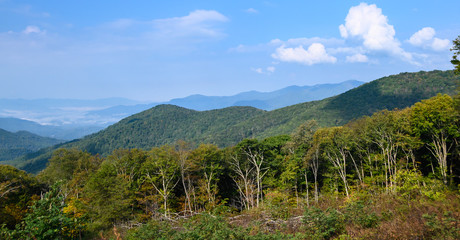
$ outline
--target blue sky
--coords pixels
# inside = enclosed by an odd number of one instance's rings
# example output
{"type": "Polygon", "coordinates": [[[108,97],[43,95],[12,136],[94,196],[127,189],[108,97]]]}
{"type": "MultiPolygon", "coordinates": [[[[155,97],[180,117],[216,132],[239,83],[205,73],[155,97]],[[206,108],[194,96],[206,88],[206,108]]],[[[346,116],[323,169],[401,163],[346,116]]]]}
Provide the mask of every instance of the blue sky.
{"type": "Polygon", "coordinates": [[[89,99],[121,97],[145,101],[164,101],[193,94],[216,95],[230,95],[249,90],[270,91],[293,85],[308,85],[339,82],[352,79],[370,81],[387,75],[424,70],[451,69],[451,43],[460,33],[460,22],[458,18],[459,1],[391,1],[387,0],[370,2],[338,0],[334,1],[199,1],[63,1],[59,0],[29,1],[0,0],[0,98],[66,98],[89,99]]]}

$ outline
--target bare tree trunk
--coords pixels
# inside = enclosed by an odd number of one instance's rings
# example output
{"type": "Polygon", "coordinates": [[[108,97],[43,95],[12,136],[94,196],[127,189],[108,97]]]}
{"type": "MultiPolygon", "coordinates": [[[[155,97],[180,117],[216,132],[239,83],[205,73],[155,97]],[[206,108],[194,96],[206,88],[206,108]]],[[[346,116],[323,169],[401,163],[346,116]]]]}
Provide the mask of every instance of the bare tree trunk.
{"type": "Polygon", "coordinates": [[[350,152],[348,152],[356,170],[358,177],[359,180],[362,185],[363,181],[363,176],[362,178],[361,173],[357,165],[355,160],[350,152]]]}
{"type": "Polygon", "coordinates": [[[252,182],[251,177],[254,167],[244,166],[241,165],[238,158],[236,156],[232,156],[232,160],[233,160],[230,164],[232,165],[233,169],[237,176],[233,179],[239,191],[243,207],[247,208],[245,209],[249,209],[254,206],[253,205],[253,200],[250,199],[254,197],[253,196],[251,182],[252,182]]]}
{"type": "Polygon", "coordinates": [[[304,173],[306,185],[306,194],[307,206],[311,206],[309,204],[309,191],[308,182],[307,171],[306,169],[304,173]]]}
{"type": "Polygon", "coordinates": [[[338,151],[340,152],[340,156],[339,156],[335,154],[333,156],[328,153],[327,154],[328,158],[335,167],[336,167],[340,177],[342,180],[343,181],[346,194],[347,197],[349,197],[348,186],[348,184],[346,176],[346,155],[344,151],[338,151]]]}
{"type": "Polygon", "coordinates": [[[447,143],[447,136],[446,138],[442,132],[439,137],[439,135],[434,135],[433,137],[432,148],[428,148],[434,156],[438,162],[442,178],[443,178],[443,183],[447,185],[447,158],[448,152],[450,149],[452,145],[451,144],[448,148],[447,143]]]}
{"type": "Polygon", "coordinates": [[[262,172],[268,168],[262,168],[262,166],[264,162],[264,158],[263,153],[259,152],[260,151],[254,152],[249,148],[245,153],[248,157],[252,165],[254,166],[256,178],[256,185],[257,189],[256,196],[256,206],[259,207],[259,204],[262,200],[262,179],[267,172],[268,171],[262,172]]]}
{"type": "Polygon", "coordinates": [[[315,149],[315,153],[313,154],[313,158],[310,165],[314,176],[314,183],[315,193],[314,191],[315,202],[318,203],[318,188],[317,181],[319,165],[319,148],[316,147],[315,149]]]}

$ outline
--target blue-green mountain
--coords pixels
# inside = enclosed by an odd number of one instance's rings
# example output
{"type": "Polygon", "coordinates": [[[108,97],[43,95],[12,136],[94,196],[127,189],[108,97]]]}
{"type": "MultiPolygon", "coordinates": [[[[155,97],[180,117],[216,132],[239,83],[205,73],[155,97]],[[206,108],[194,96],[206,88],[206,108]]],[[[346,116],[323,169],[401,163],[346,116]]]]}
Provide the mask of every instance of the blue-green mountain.
{"type": "Polygon", "coordinates": [[[37,151],[42,148],[48,147],[65,141],[56,139],[51,138],[43,137],[25,131],[21,131],[13,133],[0,128],[0,164],[7,163],[3,161],[10,161],[16,158],[25,154],[37,151]]]}

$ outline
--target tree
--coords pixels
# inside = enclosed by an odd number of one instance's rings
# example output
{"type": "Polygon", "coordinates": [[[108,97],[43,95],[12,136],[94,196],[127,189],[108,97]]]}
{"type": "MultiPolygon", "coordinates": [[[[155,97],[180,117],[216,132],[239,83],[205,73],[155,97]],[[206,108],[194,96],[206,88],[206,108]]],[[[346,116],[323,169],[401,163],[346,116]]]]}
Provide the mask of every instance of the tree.
{"type": "MultiPolygon", "coordinates": [[[[317,182],[318,166],[318,162],[317,153],[315,156],[315,151],[311,150],[313,145],[313,140],[314,134],[318,128],[318,123],[314,120],[309,120],[298,127],[291,135],[291,140],[287,142],[285,146],[294,159],[297,157],[304,161],[304,175],[306,187],[307,204],[309,204],[309,196],[308,171],[308,167],[311,167],[314,176],[315,192],[315,200],[318,200],[317,182]]],[[[302,166],[297,164],[293,165],[291,160],[288,169],[297,170],[302,166]]],[[[295,173],[291,173],[290,176],[296,178],[295,173]]]]}
{"type": "Polygon", "coordinates": [[[202,144],[191,152],[190,157],[192,162],[195,167],[195,173],[199,177],[198,181],[199,187],[198,185],[199,192],[203,193],[201,197],[202,202],[206,203],[209,207],[213,207],[217,203],[216,196],[218,192],[218,188],[217,184],[223,172],[222,159],[221,154],[217,146],[209,144],[202,144]]]}
{"type": "Polygon", "coordinates": [[[451,62],[454,66],[455,67],[454,71],[458,74],[460,74],[460,61],[458,58],[459,55],[460,57],[460,36],[459,36],[454,40],[453,41],[453,46],[451,49],[451,51],[454,51],[454,54],[452,58],[451,62]]]}
{"type": "Polygon", "coordinates": [[[412,108],[411,122],[414,133],[424,141],[426,145],[437,161],[442,179],[446,185],[447,184],[448,156],[450,150],[458,137],[460,137],[459,120],[458,115],[454,108],[454,101],[450,96],[438,94],[438,95],[430,99],[424,100],[415,104],[412,108]]]}
{"type": "MultiPolygon", "coordinates": [[[[47,165],[47,168],[40,173],[38,177],[43,181],[49,184],[53,184],[58,181],[62,181],[66,183],[72,179],[75,171],[86,169],[84,170],[88,170],[89,164],[85,164],[92,157],[89,153],[85,152],[75,149],[59,149],[54,151],[52,156],[47,165]]],[[[98,168],[98,164],[95,165],[90,167],[98,168]]]]}
{"type": "Polygon", "coordinates": [[[352,147],[351,131],[345,127],[333,127],[320,129],[317,132],[321,138],[320,142],[321,148],[325,157],[333,164],[343,182],[346,195],[349,196],[349,187],[347,177],[347,161],[349,154],[349,152],[352,147]]]}
{"type": "Polygon", "coordinates": [[[188,212],[192,212],[192,202],[191,195],[193,191],[193,186],[191,178],[191,165],[189,157],[191,148],[190,144],[184,141],[180,140],[176,143],[176,151],[177,151],[180,170],[181,180],[183,187],[185,195],[185,198],[184,209],[190,211],[188,212]]]}
{"type": "Polygon", "coordinates": [[[104,160],[99,170],[92,175],[87,182],[84,188],[81,201],[83,202],[85,210],[93,223],[92,227],[97,228],[107,228],[118,222],[133,218],[132,207],[134,200],[134,194],[132,190],[130,190],[130,184],[127,178],[117,174],[117,170],[114,164],[104,160]]]}
{"type": "Polygon", "coordinates": [[[164,216],[168,218],[168,200],[178,182],[179,182],[180,168],[176,151],[173,147],[168,145],[165,145],[161,147],[153,148],[149,153],[150,156],[147,160],[142,167],[142,181],[147,184],[151,185],[154,190],[162,197],[163,203],[164,216]]]}
{"type": "Polygon", "coordinates": [[[39,183],[37,179],[34,176],[30,175],[23,171],[7,165],[0,165],[0,226],[5,223],[7,228],[12,229],[19,223],[30,209],[28,208],[32,203],[33,201],[38,199],[41,192],[46,190],[45,186],[39,183]]]}
{"type": "Polygon", "coordinates": [[[260,147],[259,141],[252,139],[246,139],[238,144],[239,149],[243,154],[245,159],[253,166],[254,174],[254,178],[256,186],[256,205],[258,208],[261,201],[262,201],[263,195],[263,179],[268,170],[268,167],[266,167],[265,158],[263,151],[260,147]]]}
{"type": "MultiPolygon", "coordinates": [[[[313,139],[313,143],[306,156],[305,155],[306,164],[311,168],[314,179],[314,195],[315,201],[317,204],[319,195],[318,186],[318,179],[320,163],[319,158],[320,158],[319,154],[320,150],[320,145],[321,144],[319,143],[317,137],[313,139]]],[[[307,178],[305,175],[306,180],[307,182],[307,178]]]]}
{"type": "Polygon", "coordinates": [[[255,189],[254,166],[247,160],[246,156],[236,147],[232,150],[233,152],[230,157],[229,164],[234,174],[232,177],[235,183],[239,193],[240,197],[241,208],[250,209],[254,207],[255,205],[254,201],[255,189]]]}
{"type": "Polygon", "coordinates": [[[65,198],[59,188],[59,183],[52,186],[49,192],[48,192],[39,200],[35,202],[31,209],[32,211],[25,217],[23,222],[15,232],[13,232],[13,238],[24,239],[35,239],[39,240],[54,239],[76,239],[81,237],[81,230],[83,229],[83,225],[81,219],[73,218],[67,215],[63,210],[66,206],[65,202],[65,198]]]}

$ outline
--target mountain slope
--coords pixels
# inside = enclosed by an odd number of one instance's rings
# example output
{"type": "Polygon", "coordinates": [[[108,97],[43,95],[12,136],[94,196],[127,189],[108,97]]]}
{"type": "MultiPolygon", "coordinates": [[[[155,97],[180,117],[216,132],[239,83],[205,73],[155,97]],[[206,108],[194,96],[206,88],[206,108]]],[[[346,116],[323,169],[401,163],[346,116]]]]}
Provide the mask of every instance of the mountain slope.
{"type": "Polygon", "coordinates": [[[5,161],[12,160],[22,155],[33,152],[38,151],[39,149],[54,145],[64,141],[56,139],[43,137],[25,131],[21,131],[14,133],[7,131],[3,129],[0,129],[0,162],[5,161]]]}
{"type": "MultiPolygon", "coordinates": [[[[146,149],[164,144],[172,143],[180,139],[196,143],[212,143],[222,146],[228,146],[236,143],[244,138],[253,137],[261,138],[281,134],[289,134],[302,123],[310,119],[315,119],[323,126],[343,125],[352,119],[371,114],[379,110],[408,107],[418,101],[429,98],[439,93],[455,94],[456,83],[460,80],[460,76],[455,76],[452,71],[434,71],[430,72],[404,73],[382,78],[366,84],[337,96],[318,101],[307,102],[267,112],[249,107],[235,107],[201,112],[170,105],[160,105],[122,120],[102,131],[79,140],[64,144],[61,147],[74,147],[86,150],[92,153],[107,154],[117,148],[142,148],[146,149]]],[[[43,168],[51,149],[17,160],[19,166],[28,171],[35,171],[43,168]]]]}
{"type": "Polygon", "coordinates": [[[281,134],[289,133],[303,122],[309,119],[315,119],[323,126],[343,125],[353,119],[366,115],[370,115],[378,111],[385,109],[391,110],[397,108],[401,109],[410,106],[416,102],[434,96],[438,93],[443,93],[451,95],[455,95],[457,85],[460,81],[460,76],[454,74],[453,71],[436,71],[427,72],[423,71],[414,73],[403,73],[381,78],[365,84],[339,95],[319,101],[307,102],[267,112],[263,117],[256,117],[247,123],[240,123],[243,128],[249,125],[258,126],[257,130],[256,137],[266,137],[281,134]]]}

